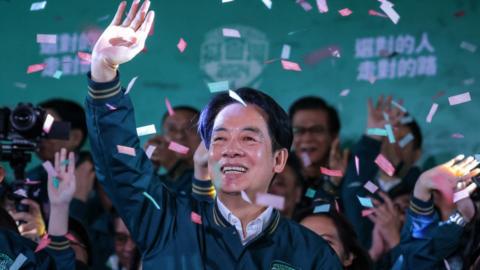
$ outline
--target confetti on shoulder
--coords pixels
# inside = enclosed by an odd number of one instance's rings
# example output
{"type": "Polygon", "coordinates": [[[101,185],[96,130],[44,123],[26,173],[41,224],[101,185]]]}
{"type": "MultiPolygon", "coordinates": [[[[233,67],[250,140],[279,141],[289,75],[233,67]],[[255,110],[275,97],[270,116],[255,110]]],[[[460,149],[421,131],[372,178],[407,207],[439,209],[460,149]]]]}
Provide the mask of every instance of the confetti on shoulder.
{"type": "Polygon", "coordinates": [[[158,204],[152,196],[146,192],[143,192],[143,195],[152,202],[157,209],[160,210],[160,206],[158,204]]]}
{"type": "Polygon", "coordinates": [[[192,211],[191,214],[191,221],[194,223],[201,225],[202,223],[202,219],[200,215],[192,211]]]}
{"type": "Polygon", "coordinates": [[[168,149],[181,154],[187,154],[189,150],[189,148],[180,144],[177,143],[173,141],[171,141],[168,147],[168,149]]]}
{"type": "Polygon", "coordinates": [[[129,156],[134,156],[136,155],[135,150],[135,148],[129,147],[127,146],[117,145],[117,151],[122,154],[131,155],[129,156]]]}

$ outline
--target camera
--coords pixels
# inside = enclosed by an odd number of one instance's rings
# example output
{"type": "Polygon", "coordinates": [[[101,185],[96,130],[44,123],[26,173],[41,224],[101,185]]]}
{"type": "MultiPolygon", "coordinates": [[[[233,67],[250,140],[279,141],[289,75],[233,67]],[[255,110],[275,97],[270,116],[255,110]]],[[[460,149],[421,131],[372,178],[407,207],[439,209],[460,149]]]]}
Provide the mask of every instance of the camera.
{"type": "Polygon", "coordinates": [[[36,107],[29,103],[19,103],[15,108],[11,109],[5,107],[0,109],[0,161],[8,161],[11,167],[14,171],[15,179],[13,182],[11,196],[15,202],[16,211],[24,212],[29,210],[27,206],[20,203],[21,199],[34,197],[37,192],[33,191],[39,187],[25,180],[25,167],[31,160],[31,154],[37,151],[39,144],[42,139],[53,139],[68,140],[70,131],[70,123],[66,122],[56,121],[42,107],[36,107]]]}

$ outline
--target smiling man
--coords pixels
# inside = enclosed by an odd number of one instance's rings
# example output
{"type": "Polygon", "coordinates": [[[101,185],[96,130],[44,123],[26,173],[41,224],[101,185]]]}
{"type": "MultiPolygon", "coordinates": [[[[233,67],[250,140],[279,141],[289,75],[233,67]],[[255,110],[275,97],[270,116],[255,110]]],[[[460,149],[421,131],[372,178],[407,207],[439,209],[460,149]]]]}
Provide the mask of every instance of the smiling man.
{"type": "Polygon", "coordinates": [[[129,97],[120,86],[118,66],[131,60],[142,50],[154,18],[153,11],[148,12],[150,1],[145,1],[142,6],[135,0],[127,17],[121,22],[126,3],[121,3],[113,21],[98,40],[92,52],[92,63],[89,78],[89,94],[86,101],[89,136],[99,179],[128,228],[142,255],[144,269],[248,269],[341,269],[340,263],[334,252],[321,237],[295,223],[281,218],[276,209],[249,203],[241,197],[242,191],[253,200],[258,193],[265,193],[275,175],[283,170],[292,140],[292,134],[288,116],[272,98],[257,90],[245,88],[237,90],[237,94],[246,102],[247,106],[241,105],[224,93],[215,96],[203,110],[199,122],[199,129],[203,141],[196,153],[196,170],[192,185],[192,195],[172,192],[156,180],[152,165],[139,145],[132,103],[129,97]],[[215,193],[210,181],[206,180],[210,174],[219,185],[217,198],[213,199],[209,196],[215,193]],[[126,155],[117,149],[128,149],[126,155]]]}

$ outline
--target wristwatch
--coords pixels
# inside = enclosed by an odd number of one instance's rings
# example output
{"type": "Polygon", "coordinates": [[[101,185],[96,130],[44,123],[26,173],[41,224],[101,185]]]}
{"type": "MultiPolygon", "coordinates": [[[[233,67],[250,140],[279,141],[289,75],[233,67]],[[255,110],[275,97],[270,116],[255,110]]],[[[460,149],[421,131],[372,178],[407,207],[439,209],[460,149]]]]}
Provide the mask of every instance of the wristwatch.
{"type": "Polygon", "coordinates": [[[450,215],[448,219],[445,223],[453,223],[463,227],[465,226],[467,222],[465,220],[461,213],[456,210],[455,212],[450,215]]]}

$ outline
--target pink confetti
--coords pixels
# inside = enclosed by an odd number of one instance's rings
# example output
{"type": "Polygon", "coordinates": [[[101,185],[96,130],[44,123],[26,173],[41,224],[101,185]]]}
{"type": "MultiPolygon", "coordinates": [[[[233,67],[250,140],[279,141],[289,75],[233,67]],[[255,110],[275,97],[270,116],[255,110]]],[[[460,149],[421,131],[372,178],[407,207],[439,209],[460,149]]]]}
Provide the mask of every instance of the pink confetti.
{"type": "Polygon", "coordinates": [[[333,56],[331,52],[338,51],[341,49],[336,45],[330,45],[332,46],[325,47],[314,51],[306,55],[304,58],[305,63],[309,65],[313,65],[317,63],[323,59],[326,58],[333,56]]]}
{"type": "Polygon", "coordinates": [[[15,194],[22,197],[27,198],[28,198],[28,197],[27,193],[25,189],[21,188],[22,189],[18,189],[13,193],[15,194]]]}
{"type": "Polygon", "coordinates": [[[130,92],[138,77],[137,75],[136,77],[132,78],[128,85],[127,84],[127,88],[124,94],[126,95],[130,92]]]}
{"type": "Polygon", "coordinates": [[[84,52],[79,51],[78,53],[77,51],[77,55],[80,60],[86,63],[91,63],[91,54],[84,52]]]}
{"type": "Polygon", "coordinates": [[[117,109],[116,107],[108,103],[105,104],[109,110],[113,111],[117,109]]]}
{"type": "Polygon", "coordinates": [[[384,14],[379,12],[378,12],[374,10],[370,10],[368,11],[369,15],[373,16],[384,17],[382,18],[387,18],[389,17],[384,14]]]}
{"type": "Polygon", "coordinates": [[[311,10],[312,8],[311,4],[304,0],[297,0],[297,3],[307,12],[311,10]]]}
{"type": "Polygon", "coordinates": [[[54,117],[49,114],[47,114],[47,115],[42,128],[44,132],[48,134],[49,133],[54,121],[54,117]]]}
{"type": "Polygon", "coordinates": [[[432,120],[438,108],[438,104],[437,103],[433,103],[427,116],[426,121],[427,123],[431,123],[432,120]]]}
{"type": "Polygon", "coordinates": [[[55,35],[41,34],[37,34],[36,39],[37,43],[54,44],[58,43],[57,42],[57,36],[55,35]]]}
{"type": "Polygon", "coordinates": [[[352,13],[352,11],[350,9],[346,8],[343,9],[338,11],[341,15],[345,17],[351,15],[352,13]]]}
{"type": "Polygon", "coordinates": [[[301,71],[301,69],[298,63],[293,62],[285,60],[281,60],[281,61],[283,68],[283,69],[288,70],[297,71],[301,71]]]}
{"type": "Polygon", "coordinates": [[[350,93],[350,89],[345,89],[341,91],[340,96],[346,96],[350,93]]]}
{"type": "Polygon", "coordinates": [[[471,101],[470,93],[468,92],[466,92],[464,93],[458,95],[448,97],[449,103],[452,106],[464,103],[471,101]]]}
{"type": "Polygon", "coordinates": [[[40,241],[35,250],[35,254],[36,253],[44,249],[51,243],[51,239],[50,239],[48,234],[45,234],[40,241]]]}
{"type": "Polygon", "coordinates": [[[135,150],[135,148],[119,145],[117,145],[117,149],[118,153],[124,154],[132,156],[134,156],[136,155],[135,150]]]}
{"type": "Polygon", "coordinates": [[[241,36],[238,30],[229,28],[223,28],[222,31],[224,37],[240,38],[241,36]]]}
{"type": "Polygon", "coordinates": [[[362,217],[365,217],[370,215],[375,212],[375,209],[374,208],[370,208],[368,209],[363,209],[361,212],[362,217]]]}
{"type": "Polygon", "coordinates": [[[146,156],[150,159],[152,155],[156,148],[156,146],[152,145],[148,145],[147,149],[145,151],[146,156]]]}
{"type": "Polygon", "coordinates": [[[192,211],[191,214],[191,218],[192,222],[197,223],[195,224],[200,224],[201,226],[202,222],[202,219],[200,215],[192,211]]]}
{"type": "Polygon", "coordinates": [[[373,194],[378,190],[378,188],[375,184],[370,181],[366,181],[368,182],[364,185],[365,190],[366,189],[373,194]]]}
{"type": "Polygon", "coordinates": [[[356,171],[358,176],[360,175],[360,171],[359,160],[358,156],[355,156],[355,161],[356,171]]]}
{"type": "Polygon", "coordinates": [[[187,44],[183,38],[180,38],[180,39],[177,45],[178,50],[179,50],[182,54],[187,46],[187,44]]]}
{"type": "Polygon", "coordinates": [[[42,182],[40,181],[31,180],[28,178],[26,178],[26,180],[25,184],[30,185],[34,185],[39,184],[42,182]]]}
{"type": "Polygon", "coordinates": [[[255,203],[258,205],[265,206],[270,206],[277,209],[282,210],[283,210],[285,201],[285,198],[281,196],[271,194],[267,193],[257,193],[256,195],[256,199],[255,203]]]}
{"type": "Polygon", "coordinates": [[[324,13],[328,12],[329,9],[328,8],[326,0],[316,0],[316,3],[320,13],[324,13]]]}
{"type": "Polygon", "coordinates": [[[70,233],[69,233],[64,236],[71,242],[75,243],[79,243],[79,242],[76,238],[75,236],[70,233]]]}
{"type": "Polygon", "coordinates": [[[464,189],[460,191],[453,194],[453,202],[455,203],[461,200],[470,196],[470,194],[468,190],[466,189],[464,189]]]}
{"type": "Polygon", "coordinates": [[[343,175],[342,171],[338,170],[331,170],[327,168],[323,167],[321,167],[321,172],[322,174],[334,177],[342,177],[343,175]]]}
{"type": "Polygon", "coordinates": [[[375,162],[387,175],[392,176],[394,175],[394,172],[395,170],[392,164],[381,154],[379,154],[375,160],[375,162]]]}
{"type": "Polygon", "coordinates": [[[165,102],[168,112],[169,116],[173,116],[175,113],[168,98],[165,98],[165,102]]]}
{"type": "Polygon", "coordinates": [[[390,2],[386,0],[378,0],[381,2],[380,9],[382,9],[383,12],[385,12],[389,19],[395,24],[397,24],[400,18],[399,14],[393,9],[393,7],[394,5],[390,2]]]}
{"type": "Polygon", "coordinates": [[[456,139],[460,139],[464,138],[464,135],[459,133],[455,133],[451,135],[451,137],[456,139]]]}
{"type": "Polygon", "coordinates": [[[46,161],[42,163],[42,165],[45,170],[48,174],[48,175],[52,177],[56,177],[57,176],[56,169],[55,171],[54,167],[50,161],[46,161]]]}
{"type": "Polygon", "coordinates": [[[28,66],[27,70],[27,74],[33,73],[43,70],[46,66],[46,64],[35,64],[28,66]]]}
{"type": "Polygon", "coordinates": [[[173,141],[171,141],[168,147],[168,149],[181,154],[187,154],[189,150],[189,148],[180,144],[177,143],[173,141]]]}

